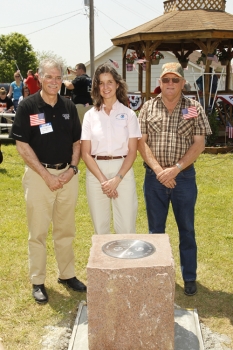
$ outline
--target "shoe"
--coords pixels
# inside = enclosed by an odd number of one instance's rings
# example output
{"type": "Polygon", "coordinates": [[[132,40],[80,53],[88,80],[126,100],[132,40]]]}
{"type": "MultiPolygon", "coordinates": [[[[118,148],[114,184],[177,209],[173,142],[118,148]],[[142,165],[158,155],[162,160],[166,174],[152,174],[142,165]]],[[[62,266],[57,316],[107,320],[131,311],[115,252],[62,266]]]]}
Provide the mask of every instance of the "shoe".
{"type": "Polygon", "coordinates": [[[85,292],[87,289],[85,285],[75,277],[68,279],[62,279],[58,278],[58,283],[64,284],[65,285],[74,290],[74,291],[85,292]]]}
{"type": "Polygon", "coordinates": [[[32,294],[36,302],[40,304],[44,304],[48,302],[48,296],[46,291],[45,288],[44,284],[36,285],[33,284],[33,289],[32,294]]]}
{"type": "Polygon", "coordinates": [[[184,281],[184,294],[188,296],[192,296],[196,294],[197,292],[197,290],[196,281],[184,281]]]}

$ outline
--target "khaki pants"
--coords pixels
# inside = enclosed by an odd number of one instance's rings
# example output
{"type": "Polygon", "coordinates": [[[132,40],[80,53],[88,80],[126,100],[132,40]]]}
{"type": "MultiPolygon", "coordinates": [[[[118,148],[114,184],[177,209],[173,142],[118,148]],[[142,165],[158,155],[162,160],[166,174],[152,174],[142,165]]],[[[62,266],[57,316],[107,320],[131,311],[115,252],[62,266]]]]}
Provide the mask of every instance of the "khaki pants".
{"type": "Polygon", "coordinates": [[[85,106],[82,104],[76,104],[76,109],[77,107],[78,114],[80,121],[81,125],[82,124],[84,116],[84,115],[87,111],[93,107],[93,105],[85,106]]]}
{"type": "MultiPolygon", "coordinates": [[[[96,234],[107,234],[111,233],[110,231],[111,215],[112,217],[111,209],[112,207],[113,217],[114,229],[117,234],[132,233],[136,233],[136,222],[138,203],[137,198],[136,187],[133,169],[131,168],[117,187],[118,194],[118,198],[114,199],[110,199],[102,192],[100,183],[94,175],[87,169],[86,172],[86,188],[89,207],[96,234]]],[[[124,159],[116,159],[112,160],[96,160],[99,167],[105,176],[109,179],[115,176],[118,172],[124,159]]]]}
{"type": "MultiPolygon", "coordinates": [[[[52,192],[41,177],[30,168],[26,166],[23,180],[23,184],[25,195],[29,233],[29,273],[32,284],[43,284],[46,276],[46,241],[49,227],[52,220],[52,233],[53,237],[55,254],[58,266],[60,279],[67,279],[75,276],[74,256],[72,244],[75,236],[75,207],[77,202],[78,190],[78,178],[76,174],[68,183],[64,185],[62,189],[52,192]]],[[[47,169],[50,173],[57,175],[65,171],[67,168],[61,170],[51,169],[47,169]]]]}

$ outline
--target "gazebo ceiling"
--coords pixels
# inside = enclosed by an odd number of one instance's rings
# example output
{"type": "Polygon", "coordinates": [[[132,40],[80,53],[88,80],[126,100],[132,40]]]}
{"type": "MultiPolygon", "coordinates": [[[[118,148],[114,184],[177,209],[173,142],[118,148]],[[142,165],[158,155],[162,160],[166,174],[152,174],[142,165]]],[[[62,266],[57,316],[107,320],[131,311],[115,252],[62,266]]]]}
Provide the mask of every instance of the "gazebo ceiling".
{"type": "Polygon", "coordinates": [[[146,41],[162,41],[158,48],[161,50],[171,50],[171,45],[176,46],[182,42],[186,48],[198,49],[197,45],[192,42],[193,39],[198,39],[205,42],[207,39],[214,40],[220,39],[229,43],[229,39],[233,40],[233,15],[230,14],[223,11],[216,11],[204,9],[178,10],[176,9],[165,14],[146,23],[128,31],[112,39],[113,44],[116,46],[123,46],[128,45],[128,48],[133,47],[135,42],[146,41]]]}

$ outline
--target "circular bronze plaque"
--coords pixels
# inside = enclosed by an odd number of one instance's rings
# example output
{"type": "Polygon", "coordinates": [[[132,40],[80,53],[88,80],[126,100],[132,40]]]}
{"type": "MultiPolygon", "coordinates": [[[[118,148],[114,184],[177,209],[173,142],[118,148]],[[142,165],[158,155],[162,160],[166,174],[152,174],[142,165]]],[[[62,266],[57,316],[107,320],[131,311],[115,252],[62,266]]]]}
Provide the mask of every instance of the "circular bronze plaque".
{"type": "Polygon", "coordinates": [[[117,240],[109,242],[103,245],[102,248],[103,252],[108,255],[112,257],[123,259],[136,259],[146,257],[153,254],[156,250],[154,246],[150,243],[140,240],[127,239],[123,240],[117,240]]]}

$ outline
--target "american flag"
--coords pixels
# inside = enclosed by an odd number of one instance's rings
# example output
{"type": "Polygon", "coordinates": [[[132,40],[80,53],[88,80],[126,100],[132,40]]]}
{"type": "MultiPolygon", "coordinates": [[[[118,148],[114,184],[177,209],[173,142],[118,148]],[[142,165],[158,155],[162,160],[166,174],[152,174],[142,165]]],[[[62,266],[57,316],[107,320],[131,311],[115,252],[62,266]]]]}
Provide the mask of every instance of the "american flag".
{"type": "Polygon", "coordinates": [[[115,61],[111,59],[109,59],[112,64],[117,68],[119,68],[119,64],[115,61]]]}
{"type": "Polygon", "coordinates": [[[45,118],[44,113],[40,113],[38,114],[30,115],[30,126],[35,126],[43,124],[45,124],[45,118]]]}
{"type": "Polygon", "coordinates": [[[228,138],[233,138],[233,127],[231,126],[226,126],[226,132],[228,132],[228,138]]]}
{"type": "Polygon", "coordinates": [[[196,107],[188,107],[190,108],[182,109],[183,118],[186,119],[196,118],[198,116],[197,112],[196,107]]]}
{"type": "Polygon", "coordinates": [[[212,54],[208,54],[207,57],[208,60],[213,61],[217,63],[218,63],[218,59],[216,55],[212,54]]]}

